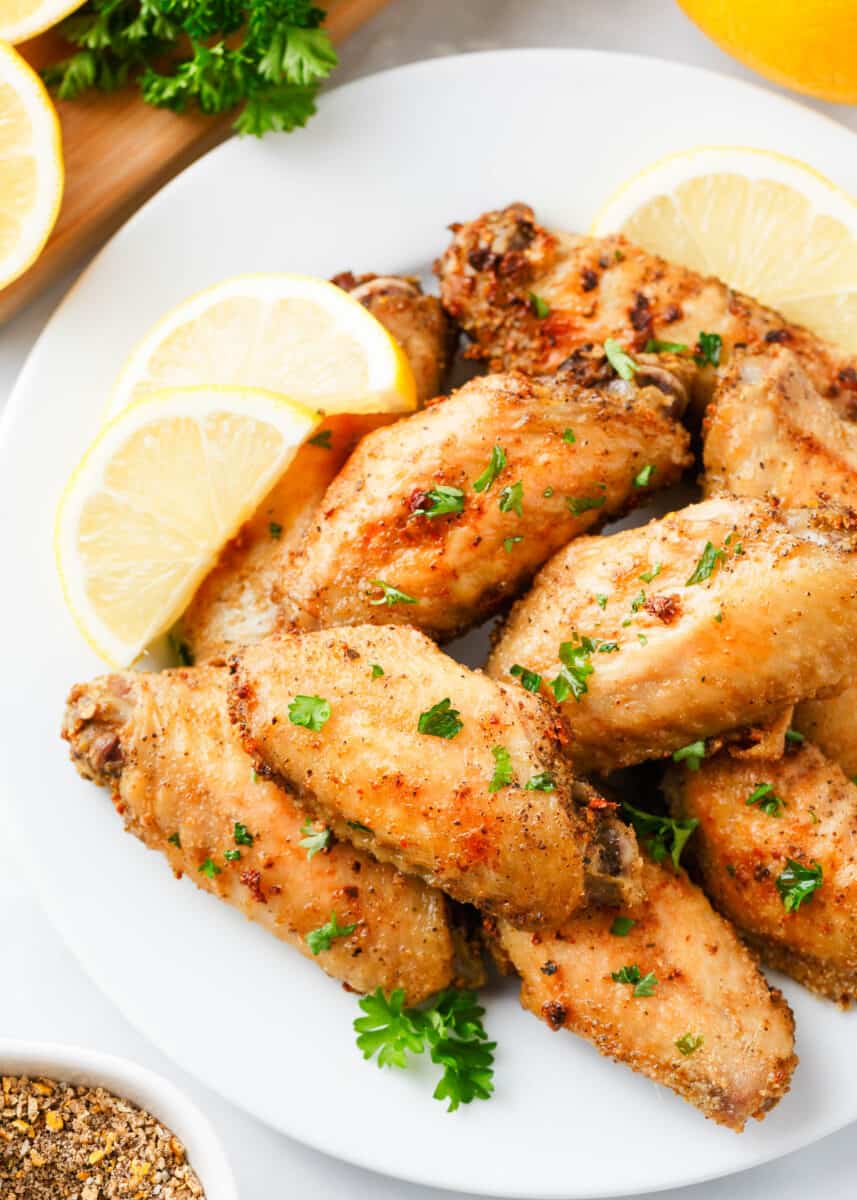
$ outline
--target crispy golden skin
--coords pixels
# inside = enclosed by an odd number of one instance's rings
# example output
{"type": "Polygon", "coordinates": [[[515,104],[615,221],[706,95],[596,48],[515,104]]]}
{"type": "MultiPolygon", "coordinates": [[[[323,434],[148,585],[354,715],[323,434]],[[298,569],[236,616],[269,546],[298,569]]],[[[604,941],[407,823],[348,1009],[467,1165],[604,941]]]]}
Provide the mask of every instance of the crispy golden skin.
{"type": "MultiPolygon", "coordinates": [[[[328,418],[317,432],[329,434],[329,446],[304,444],[286,475],[275,486],[253,516],[223,550],[217,564],[202,583],[182,619],[180,636],[196,662],[222,661],[230,643],[259,640],[276,629],[281,601],[280,586],[294,551],[306,531],[327,488],[362,435],[390,419],[376,414],[343,415],[328,418]]],[[[397,277],[354,276],[347,272],[333,280],[363,303],[402,345],[414,372],[419,400],[424,402],[438,393],[451,348],[449,325],[438,298],[424,295],[416,282],[397,277]]]]}
{"type": "Polygon", "coordinates": [[[625,382],[598,390],[584,389],[566,379],[532,380],[517,372],[474,379],[447,399],[364,438],[328,490],[282,588],[295,603],[290,615],[307,628],[368,622],[413,624],[438,640],[448,640],[494,613],[523,589],[549,555],[574,536],[634,507],[655,489],[675,482],[689,463],[688,436],[678,419],[685,394],[682,380],[660,368],[657,383],[637,388],[625,382]],[[425,515],[432,503],[429,493],[440,486],[457,489],[464,510],[437,516],[425,515]],[[501,448],[506,463],[485,491],[473,488],[488,466],[495,446],[501,448]],[[415,601],[385,604],[377,579],[394,586],[415,601]],[[524,490],[514,509],[502,499],[516,485],[524,490]],[[645,467],[645,485],[637,479],[645,467]]]}
{"type": "Polygon", "coordinates": [[[802,733],[829,758],[838,763],[849,778],[857,776],[857,684],[852,683],[836,696],[820,700],[804,701],[796,706],[793,719],[793,726],[802,733]]]}
{"type": "Polygon", "coordinates": [[[857,506],[857,425],[840,417],[835,408],[821,397],[795,355],[789,349],[777,348],[764,356],[738,354],[718,382],[713,401],[707,409],[704,426],[704,485],[706,494],[729,493],[762,497],[769,494],[792,506],[813,506],[828,498],[847,506],[857,506]]]}
{"type": "Polygon", "coordinates": [[[777,760],[744,764],[722,754],[702,764],[697,772],[671,767],[664,784],[673,814],[700,820],[690,844],[705,888],[715,906],[736,925],[770,965],[791,975],[812,990],[844,1005],[857,997],[857,788],[836,765],[808,742],[777,760]],[[795,911],[787,912],[776,883],[789,858],[807,866],[821,865],[823,884],[795,911]],[[782,804],[774,816],[747,802],[761,783],[770,784],[782,804]]]}
{"type": "Polygon", "coordinates": [[[446,890],[451,896],[520,923],[537,925],[560,920],[586,900],[586,869],[590,861],[599,900],[635,893],[640,861],[632,833],[610,816],[603,800],[587,791],[585,808],[578,808],[563,722],[551,707],[520,689],[503,686],[452,661],[418,631],[402,627],[359,626],[283,637],[240,649],[232,657],[231,711],[247,749],[262,770],[294,791],[308,811],[365,850],[446,890]],[[330,718],[317,730],[291,723],[289,706],[296,696],[318,696],[329,702],[330,718]],[[460,714],[461,728],[447,737],[418,730],[419,716],[445,700],[460,714]],[[491,791],[497,746],[509,753],[513,782],[491,791]],[[548,774],[555,790],[527,790],[526,782],[548,774]]]}
{"type": "Polygon", "coordinates": [[[752,958],[727,922],[714,913],[703,895],[684,875],[648,863],[644,866],[645,899],[637,907],[622,911],[636,922],[625,937],[610,934],[616,912],[590,910],[574,916],[554,935],[542,935],[539,940],[502,922],[497,930],[502,951],[522,977],[521,1004],[554,1029],[566,1028],[593,1042],[600,1052],[665,1085],[719,1123],[740,1131],[750,1117],[763,1118],[788,1090],[795,1063],[792,1013],[780,992],[770,989],[752,958]],[[612,973],[635,964],[643,977],[652,971],[658,979],[652,996],[634,996],[634,986],[612,980],[612,973]],[[676,1044],[688,1036],[702,1041],[691,1053],[683,1054],[676,1044]]]}
{"type": "Polygon", "coordinates": [[[539,574],[530,593],[515,606],[488,662],[488,672],[506,682],[515,663],[541,674],[546,683],[558,675],[560,646],[577,633],[619,645],[616,653],[592,653],[586,694],[565,701],[561,707],[570,725],[576,765],[583,770],[606,770],[664,755],[696,740],[748,725],[763,725],[796,700],[838,691],[857,674],[857,523],[844,509],[780,510],[751,499],[715,498],[611,537],[579,539],[555,556],[539,574]],[[700,583],[688,584],[704,557],[706,544],[726,555],[700,583]]]}
{"type": "MultiPolygon", "coordinates": [[[[551,231],[537,224],[530,206],[517,203],[453,228],[453,240],[436,265],[444,305],[475,342],[471,353],[490,362],[492,370],[516,368],[535,374],[554,371],[579,346],[615,338],[631,349],[642,350],[650,338],[694,346],[701,331],[721,334],[724,363],[735,344],[757,351],[778,343],[788,343],[821,393],[833,401],[844,415],[857,415],[857,362],[815,335],[721,283],[647,253],[619,236],[596,238],[551,231]],[[534,293],[550,305],[549,315],[540,320],[530,299],[534,293]]],[[[707,400],[715,375],[709,366],[698,377],[698,395],[707,400]]]]}
{"type": "Polygon", "coordinates": [[[106,676],[75,687],[70,694],[63,730],[79,773],[113,789],[113,799],[129,830],[166,856],[177,875],[186,872],[196,884],[229,903],[281,939],[312,958],[304,936],[327,923],[335,910],[339,924],[357,924],[352,935],[336,940],[313,960],[326,972],[359,991],[403,987],[413,1003],[448,985],[454,978],[454,941],[444,896],[417,880],[405,877],[342,840],[309,859],[300,842],[306,817],[291,797],[269,781],[253,778],[252,762],[242,748],[226,713],[226,670],[208,667],[149,674],[130,672],[106,676]],[[253,846],[235,845],[235,822],[242,822],[254,837],[253,846]],[[209,858],[221,871],[210,879],[198,869],[209,858]],[[241,860],[227,862],[223,852],[238,850],[241,860]],[[178,834],[179,847],[168,840],[178,834]]]}

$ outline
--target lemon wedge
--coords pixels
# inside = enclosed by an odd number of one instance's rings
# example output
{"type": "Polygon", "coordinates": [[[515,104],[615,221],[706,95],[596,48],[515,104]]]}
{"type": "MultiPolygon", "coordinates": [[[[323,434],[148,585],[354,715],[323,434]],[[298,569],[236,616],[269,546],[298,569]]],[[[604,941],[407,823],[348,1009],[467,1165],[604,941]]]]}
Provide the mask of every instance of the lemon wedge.
{"type": "Polygon", "coordinates": [[[46,30],[59,22],[83,4],[84,0],[2,0],[0,7],[0,39],[12,43],[22,42],[46,30]]]}
{"type": "Polygon", "coordinates": [[[129,666],[150,642],[176,622],[225,543],[238,531],[289,464],[301,443],[318,423],[318,413],[282,396],[250,388],[203,387],[160,391],[133,405],[104,427],[72,475],[59,505],[55,533],[56,560],[65,598],[81,632],[96,652],[114,666],[129,666]]]}
{"type": "Polygon", "coordinates": [[[216,384],[269,389],[329,414],[340,412],[407,412],[417,407],[416,387],[408,359],[387,330],[355,299],[328,281],[292,274],[257,274],[229,279],[191,297],[163,317],[134,350],[119,377],[109,403],[108,416],[114,415],[127,405],[161,388],[216,384]]]}
{"type": "Polygon", "coordinates": [[[630,179],[610,197],[593,222],[593,235],[620,232],[646,249],[705,274],[715,276],[851,352],[857,352],[857,201],[806,164],[770,151],[739,147],[702,147],[666,157],[630,179]]]}
{"type": "Polygon", "coordinates": [[[8,45],[0,41],[0,288],[5,287],[24,272],[39,254],[56,220],[63,191],[63,167],[59,124],[55,110],[39,78],[26,61],[8,45]]]}

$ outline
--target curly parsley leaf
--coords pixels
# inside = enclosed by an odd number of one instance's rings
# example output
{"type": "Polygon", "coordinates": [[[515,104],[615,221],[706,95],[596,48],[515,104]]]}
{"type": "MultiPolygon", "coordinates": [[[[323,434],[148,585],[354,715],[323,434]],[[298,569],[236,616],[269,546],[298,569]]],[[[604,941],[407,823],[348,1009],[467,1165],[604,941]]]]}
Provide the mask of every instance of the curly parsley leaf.
{"type": "Polygon", "coordinates": [[[458,710],[452,708],[450,698],[445,698],[421,714],[418,719],[418,732],[450,740],[457,736],[463,727],[458,710]]]}
{"type": "Polygon", "coordinates": [[[321,730],[330,718],[331,714],[331,707],[329,702],[325,699],[315,695],[296,695],[290,704],[288,710],[289,720],[294,725],[304,727],[316,732],[321,730]]]}
{"type": "Polygon", "coordinates": [[[495,792],[512,783],[514,778],[514,774],[511,762],[511,756],[506,748],[498,745],[493,747],[491,751],[495,764],[494,771],[489,786],[489,792],[495,792]]]}
{"type": "Polygon", "coordinates": [[[674,867],[678,869],[683,849],[699,823],[698,819],[692,818],[681,820],[644,812],[625,802],[621,806],[630,819],[635,831],[653,860],[660,863],[669,855],[674,867]]]}
{"type": "Polygon", "coordinates": [[[323,951],[329,950],[334,940],[349,936],[357,927],[357,923],[339,926],[336,911],[333,911],[328,922],[316,929],[311,931],[305,935],[304,940],[315,957],[323,951]]]}
{"type": "Polygon", "coordinates": [[[254,846],[255,836],[249,832],[248,828],[242,822],[234,822],[233,838],[236,845],[254,846]]]}
{"type": "Polygon", "coordinates": [[[699,332],[696,349],[694,356],[695,363],[701,367],[706,365],[719,366],[722,352],[722,337],[716,333],[699,332]]]}
{"type": "Polygon", "coordinates": [[[548,772],[542,772],[534,775],[524,784],[525,790],[533,790],[549,792],[556,790],[556,785],[552,775],[548,772]]]}
{"type": "Polygon", "coordinates": [[[331,831],[326,826],[319,829],[315,827],[312,821],[308,819],[301,827],[301,834],[305,835],[300,839],[300,845],[307,850],[307,859],[311,860],[315,854],[326,850],[329,846],[331,838],[331,831]]]}
{"type": "Polygon", "coordinates": [[[510,669],[510,674],[519,678],[522,687],[533,693],[537,693],[541,687],[542,679],[541,675],[518,664],[514,664],[510,669]]]}
{"type": "Polygon", "coordinates": [[[789,858],[783,871],[776,879],[776,887],[780,894],[786,912],[796,911],[802,903],[811,899],[816,890],[823,885],[823,873],[821,865],[814,861],[810,867],[789,858]]]}
{"type": "Polygon", "coordinates": [[[562,643],[559,648],[559,655],[561,666],[558,675],[549,683],[557,701],[562,702],[572,695],[578,703],[588,690],[587,678],[595,672],[591,660],[591,654],[597,649],[597,643],[590,638],[576,636],[576,641],[562,643]]]}
{"type": "Polygon", "coordinates": [[[680,1053],[684,1056],[690,1056],[704,1044],[704,1037],[701,1035],[695,1035],[689,1032],[676,1040],[675,1044],[680,1053]]]}
{"type": "Polygon", "coordinates": [[[647,997],[653,994],[657,986],[658,981],[656,975],[652,972],[642,975],[639,967],[635,964],[631,964],[622,967],[618,972],[612,972],[611,977],[616,982],[633,986],[633,997],[647,997]]]}
{"type": "Polygon", "coordinates": [[[461,489],[451,486],[440,485],[425,492],[421,506],[413,510],[414,515],[424,515],[431,518],[443,515],[463,512],[465,502],[464,493],[461,489]]]}

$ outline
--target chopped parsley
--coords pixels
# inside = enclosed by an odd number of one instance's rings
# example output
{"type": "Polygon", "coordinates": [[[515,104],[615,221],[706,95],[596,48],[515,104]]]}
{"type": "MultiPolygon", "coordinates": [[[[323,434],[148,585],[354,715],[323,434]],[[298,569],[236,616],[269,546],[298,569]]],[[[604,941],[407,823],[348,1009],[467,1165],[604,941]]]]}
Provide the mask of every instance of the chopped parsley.
{"type": "Polygon", "coordinates": [[[674,353],[679,354],[687,352],[689,348],[687,344],[675,342],[665,341],[658,339],[650,338],[647,342],[644,349],[644,353],[674,353]]]}
{"type": "Polygon", "coordinates": [[[558,675],[549,683],[557,701],[561,702],[573,695],[577,703],[588,690],[587,678],[595,672],[589,658],[596,648],[596,643],[588,637],[582,637],[573,642],[563,642],[558,649],[561,665],[558,675]]]}
{"type": "Polygon", "coordinates": [[[637,488],[643,488],[648,487],[651,481],[652,477],[656,470],[655,465],[647,463],[633,479],[633,486],[637,488]]]}
{"type": "Polygon", "coordinates": [[[698,819],[690,818],[683,820],[676,820],[669,817],[644,812],[624,801],[622,807],[630,819],[636,833],[653,860],[660,863],[669,855],[674,867],[678,869],[683,849],[699,823],[698,819]]]}
{"type": "Polygon", "coordinates": [[[240,822],[235,822],[233,834],[233,839],[236,845],[253,846],[255,839],[255,835],[251,834],[246,825],[240,822]]]}
{"type": "Polygon", "coordinates": [[[506,537],[503,541],[503,546],[506,553],[511,553],[515,545],[523,541],[523,535],[516,535],[518,536],[506,537]]]}
{"type": "Polygon", "coordinates": [[[646,646],[648,643],[648,639],[646,635],[640,632],[636,635],[641,646],[646,646]]]}
{"type": "Polygon", "coordinates": [[[776,879],[776,887],[780,894],[786,912],[796,911],[802,903],[811,899],[816,890],[823,885],[823,873],[821,865],[814,861],[810,867],[789,858],[783,871],[776,879]]]}
{"type": "Polygon", "coordinates": [[[637,596],[631,601],[631,612],[635,614],[644,606],[646,599],[646,595],[645,591],[641,589],[637,596]]]}
{"type": "Polygon", "coordinates": [[[566,497],[566,503],[573,515],[579,516],[590,510],[602,508],[606,500],[605,494],[598,497],[587,496],[581,497],[566,497]]]}
{"type": "Polygon", "coordinates": [[[701,555],[693,572],[686,582],[686,586],[698,584],[709,578],[712,574],[718,562],[727,558],[724,550],[715,548],[711,541],[707,541],[701,555]]]}
{"type": "Polygon", "coordinates": [[[773,786],[769,783],[759,783],[745,802],[747,806],[758,805],[759,810],[773,817],[778,817],[784,803],[774,791],[773,786]]]}
{"type": "Polygon", "coordinates": [[[685,762],[689,770],[694,771],[699,769],[701,761],[705,758],[706,754],[705,741],[700,739],[674,751],[672,755],[672,760],[677,763],[681,762],[685,762]]]}
{"type": "Polygon", "coordinates": [[[224,859],[229,862],[238,861],[241,857],[241,852],[236,849],[229,849],[224,852],[224,859]]]}
{"type": "Polygon", "coordinates": [[[423,503],[428,502],[428,507],[420,507],[413,510],[414,515],[424,515],[431,518],[449,514],[459,513],[464,510],[464,494],[462,490],[453,486],[440,485],[424,493],[425,499],[423,503]]]}
{"type": "Polygon", "coordinates": [[[543,494],[543,498],[551,498],[554,493],[554,489],[549,486],[544,489],[543,494]]]}
{"type": "Polygon", "coordinates": [[[576,436],[572,428],[566,428],[563,433],[562,437],[564,442],[568,444],[576,444],[576,436]]]}
{"type": "Polygon", "coordinates": [[[404,989],[395,989],[387,999],[379,986],[374,993],[361,998],[357,1003],[365,1015],[354,1020],[358,1047],[367,1061],[376,1056],[379,1067],[407,1068],[410,1055],[418,1055],[428,1049],[431,1061],[443,1069],[443,1074],[433,1093],[435,1099],[448,1102],[447,1112],[478,1099],[488,1100],[493,1092],[493,1053],[497,1044],[488,1040],[482,1021],[484,1009],[480,1006],[475,992],[452,989],[441,991],[431,1003],[415,1008],[404,1008],[404,989]]]}
{"type": "Polygon", "coordinates": [[[283,531],[283,527],[281,523],[271,521],[269,524],[269,533],[271,537],[276,540],[280,539],[283,531]]]}
{"type": "Polygon", "coordinates": [[[722,348],[722,337],[716,333],[699,332],[694,359],[697,365],[701,367],[709,364],[716,367],[720,364],[722,348]]]}
{"type": "Polygon", "coordinates": [[[662,568],[662,564],[658,561],[654,566],[639,576],[641,580],[647,583],[651,583],[661,572],[662,568]]]}
{"type": "Polygon", "coordinates": [[[552,776],[549,772],[542,772],[532,776],[525,784],[525,790],[534,790],[547,792],[556,790],[555,782],[552,776]]]}
{"type": "Polygon", "coordinates": [[[314,956],[331,948],[332,942],[336,939],[346,937],[353,933],[357,926],[356,923],[339,926],[336,913],[334,910],[328,922],[305,935],[304,940],[314,956]]]}
{"type": "Polygon", "coordinates": [[[496,478],[506,465],[507,461],[505,452],[499,444],[495,444],[491,452],[488,465],[485,470],[473,483],[474,490],[479,493],[489,490],[496,478]]]}
{"type": "Polygon", "coordinates": [[[675,1044],[680,1053],[684,1056],[690,1056],[704,1044],[704,1037],[701,1035],[695,1035],[689,1032],[676,1040],[675,1044]]]}
{"type": "Polygon", "coordinates": [[[647,997],[653,994],[658,983],[656,975],[652,972],[642,975],[639,968],[636,964],[630,964],[622,967],[618,972],[612,972],[611,977],[616,982],[624,984],[633,985],[633,997],[647,997]]]}
{"type": "Polygon", "coordinates": [[[331,714],[331,706],[327,700],[315,695],[296,695],[289,706],[288,713],[290,722],[294,725],[304,727],[314,731],[320,731],[330,718],[331,714]]]}
{"type": "Polygon", "coordinates": [[[604,343],[604,352],[609,362],[621,379],[631,380],[634,374],[639,368],[634,360],[616,339],[607,338],[604,343]]]}
{"type": "Polygon", "coordinates": [[[637,920],[624,916],[617,916],[613,921],[610,928],[610,933],[614,936],[627,937],[637,920]]]}
{"type": "Polygon", "coordinates": [[[594,598],[596,602],[601,609],[605,609],[608,601],[608,597],[606,594],[596,593],[594,598]]]}
{"type": "Polygon", "coordinates": [[[331,449],[332,429],[324,429],[309,439],[309,444],[318,447],[326,449],[331,449]]]}
{"type": "Polygon", "coordinates": [[[307,859],[311,860],[316,853],[327,850],[330,844],[331,836],[331,830],[325,827],[317,829],[310,818],[301,827],[302,837],[299,844],[307,850],[307,859]]]}
{"type": "Polygon", "coordinates": [[[451,707],[451,702],[449,698],[445,698],[420,715],[418,721],[418,732],[450,740],[457,736],[463,727],[463,723],[460,719],[459,711],[451,707]]]}
{"type": "Polygon", "coordinates": [[[494,770],[489,786],[489,792],[493,793],[512,783],[514,776],[510,755],[507,749],[499,745],[493,747],[491,751],[495,764],[494,770]]]}
{"type": "Polygon", "coordinates": [[[541,687],[542,679],[541,675],[526,668],[518,664],[514,664],[510,669],[510,674],[520,679],[521,686],[530,692],[537,693],[541,687]]]}
{"type": "Polygon", "coordinates": [[[377,678],[382,676],[385,674],[384,670],[380,665],[376,663],[371,663],[371,678],[377,678]]]}
{"type": "Polygon", "coordinates": [[[214,878],[222,872],[221,868],[215,864],[211,857],[207,857],[198,867],[198,871],[210,879],[214,878]]]}
{"type": "Polygon", "coordinates": [[[542,320],[549,316],[551,310],[549,304],[540,296],[530,291],[529,296],[530,306],[533,313],[538,319],[542,320]]]}
{"type": "Polygon", "coordinates": [[[790,727],[785,734],[785,740],[794,744],[800,744],[804,743],[805,739],[804,735],[797,730],[790,727]]]}
{"type": "Polygon", "coordinates": [[[177,831],[168,837],[168,843],[172,845],[177,848],[181,848],[181,844],[179,832],[177,831]]]}
{"type": "Polygon", "coordinates": [[[500,494],[499,505],[500,511],[505,513],[511,511],[521,518],[523,514],[523,486],[521,480],[503,488],[500,494]]]}
{"type": "Polygon", "coordinates": [[[379,579],[370,580],[370,586],[381,589],[382,593],[381,597],[370,601],[370,605],[375,606],[386,604],[391,606],[398,603],[411,604],[417,604],[418,600],[394,587],[379,579]]]}

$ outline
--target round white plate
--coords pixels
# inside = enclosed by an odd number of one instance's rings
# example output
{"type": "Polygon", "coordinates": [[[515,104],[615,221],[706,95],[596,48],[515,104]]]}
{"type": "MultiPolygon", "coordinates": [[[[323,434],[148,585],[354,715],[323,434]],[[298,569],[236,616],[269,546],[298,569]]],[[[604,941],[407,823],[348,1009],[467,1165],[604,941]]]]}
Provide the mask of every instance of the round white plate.
{"type": "Polygon", "coordinates": [[[428,1071],[382,1072],[360,1059],[351,1026],[357,1000],[292,951],[185,882],[175,883],[164,861],[124,833],[105,793],[77,779],[57,734],[67,688],[103,669],[81,640],[62,604],[53,565],[50,531],[59,490],[97,424],[113,376],[136,340],[164,310],[191,292],[233,273],[284,269],[327,276],[339,270],[424,271],[446,242],[446,225],[516,199],[529,200],[546,222],[584,230],[601,199],[630,173],[666,153],[705,142],[765,146],[804,158],[850,190],[857,191],[857,141],[852,134],[802,107],[738,82],[664,62],[585,51],[526,51],[450,58],[391,71],[327,95],[309,129],[294,136],[229,142],[163,189],[112,241],[63,302],[26,364],[7,414],[0,478],[3,560],[2,782],[17,838],[30,861],[47,912],[88,971],[125,1014],[175,1061],[239,1105],[292,1136],[349,1161],[415,1181],[501,1196],[596,1197],[675,1186],[738,1170],[803,1146],[857,1117],[857,1015],[849,1017],[792,986],[786,988],[796,1010],[801,1060],[792,1092],[767,1120],[739,1136],[706,1122],[695,1110],[566,1033],[554,1034],[519,1009],[512,985],[488,992],[488,1028],[498,1042],[495,1098],[450,1115],[432,1099],[428,1071]]]}

